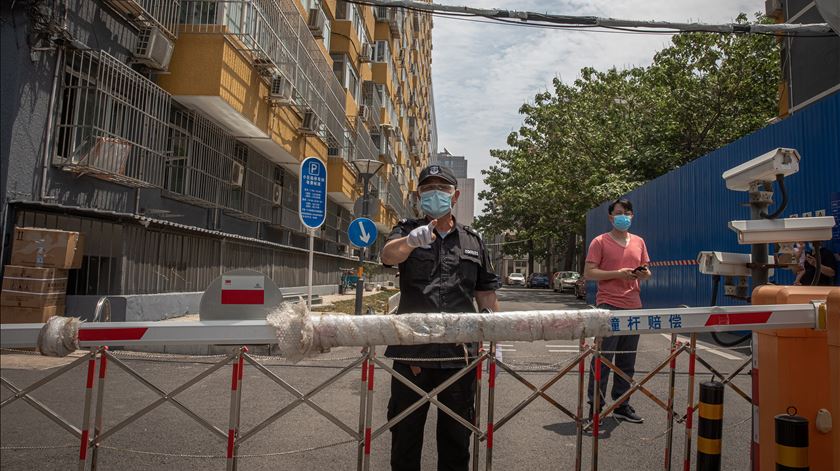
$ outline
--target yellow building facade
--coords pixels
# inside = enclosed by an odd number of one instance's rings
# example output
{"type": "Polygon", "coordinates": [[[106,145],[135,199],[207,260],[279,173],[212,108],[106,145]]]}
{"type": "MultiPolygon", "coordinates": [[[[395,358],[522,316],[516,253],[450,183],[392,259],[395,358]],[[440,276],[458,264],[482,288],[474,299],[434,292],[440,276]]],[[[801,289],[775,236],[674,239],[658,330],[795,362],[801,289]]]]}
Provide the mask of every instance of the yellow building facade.
{"type": "MultiPolygon", "coordinates": [[[[433,112],[431,78],[432,18],[426,13],[348,3],[341,0],[239,0],[224,1],[182,0],[174,47],[167,73],[158,76],[156,83],[180,105],[206,119],[257,155],[242,164],[249,170],[253,159],[266,160],[258,171],[266,181],[261,186],[266,202],[272,199],[271,191],[294,191],[270,185],[274,175],[297,176],[300,161],[309,156],[319,156],[328,166],[328,198],[349,213],[363,190],[351,161],[358,159],[375,159],[385,164],[371,181],[373,219],[384,233],[400,218],[415,216],[410,193],[420,169],[428,163],[433,151],[433,112]]],[[[283,224],[267,215],[264,221],[269,224],[283,224]]]]}

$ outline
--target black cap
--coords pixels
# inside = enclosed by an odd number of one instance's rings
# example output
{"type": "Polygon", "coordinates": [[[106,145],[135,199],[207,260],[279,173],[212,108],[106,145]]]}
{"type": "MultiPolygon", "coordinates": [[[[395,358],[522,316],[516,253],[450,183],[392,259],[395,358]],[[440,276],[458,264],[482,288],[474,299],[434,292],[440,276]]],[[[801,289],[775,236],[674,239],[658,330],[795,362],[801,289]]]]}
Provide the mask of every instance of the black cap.
{"type": "Polygon", "coordinates": [[[418,184],[419,185],[423,184],[424,180],[433,177],[440,178],[457,187],[457,180],[452,170],[445,166],[434,164],[423,169],[420,174],[418,184]]]}

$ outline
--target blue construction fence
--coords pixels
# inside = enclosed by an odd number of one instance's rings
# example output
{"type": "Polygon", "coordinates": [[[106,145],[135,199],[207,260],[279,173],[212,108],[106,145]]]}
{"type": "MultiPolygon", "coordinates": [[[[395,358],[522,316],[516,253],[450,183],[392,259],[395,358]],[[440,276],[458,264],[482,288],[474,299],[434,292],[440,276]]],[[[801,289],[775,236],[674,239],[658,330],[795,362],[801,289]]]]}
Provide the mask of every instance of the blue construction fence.
{"type": "MultiPolygon", "coordinates": [[[[631,231],[645,239],[653,265],[653,278],[642,285],[642,301],[647,308],[665,308],[681,305],[702,306],[710,304],[712,290],[711,276],[700,274],[696,262],[698,252],[711,250],[729,252],[750,253],[750,245],[738,245],[736,233],[728,228],[728,221],[750,219],[747,193],[727,190],[721,175],[726,170],[779,147],[795,148],[801,155],[800,172],[785,179],[790,201],[781,217],[832,215],[840,226],[840,93],[835,93],[781,121],[767,126],[656,179],[625,195],[633,204],[635,212],[631,231]]],[[[608,201],[586,213],[586,245],[596,236],[611,229],[607,216],[608,201]]],[[[795,277],[791,270],[777,270],[770,281],[777,284],[792,284],[795,277]]],[[[827,245],[835,254],[840,253],[840,227],[835,226],[832,240],[827,245]]],[[[596,287],[589,281],[587,292],[587,301],[594,305],[596,287]]],[[[740,304],[744,303],[722,296],[722,286],[718,296],[718,304],[740,304]]],[[[777,204],[782,197],[776,192],[773,199],[777,204]]]]}

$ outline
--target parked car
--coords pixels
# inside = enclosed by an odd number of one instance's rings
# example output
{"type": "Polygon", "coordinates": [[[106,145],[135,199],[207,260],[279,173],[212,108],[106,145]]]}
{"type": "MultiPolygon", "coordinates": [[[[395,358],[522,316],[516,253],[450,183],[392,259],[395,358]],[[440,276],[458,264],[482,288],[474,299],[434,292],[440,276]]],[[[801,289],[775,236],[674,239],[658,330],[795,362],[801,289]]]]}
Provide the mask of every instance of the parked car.
{"type": "Polygon", "coordinates": [[[576,282],[580,278],[580,274],[576,272],[570,271],[566,271],[562,272],[559,272],[559,275],[555,279],[552,287],[555,292],[562,292],[567,290],[574,291],[576,282]]]}
{"type": "Polygon", "coordinates": [[[526,286],[526,279],[522,273],[515,272],[511,273],[507,276],[506,283],[507,285],[514,286],[518,285],[519,286],[526,286]]]}
{"type": "Polygon", "coordinates": [[[549,275],[542,273],[535,273],[530,275],[526,283],[526,288],[550,288],[549,279],[549,275]]]}
{"type": "Polygon", "coordinates": [[[582,276],[576,280],[574,288],[574,293],[577,299],[582,300],[586,298],[586,286],[587,280],[582,276]]]}

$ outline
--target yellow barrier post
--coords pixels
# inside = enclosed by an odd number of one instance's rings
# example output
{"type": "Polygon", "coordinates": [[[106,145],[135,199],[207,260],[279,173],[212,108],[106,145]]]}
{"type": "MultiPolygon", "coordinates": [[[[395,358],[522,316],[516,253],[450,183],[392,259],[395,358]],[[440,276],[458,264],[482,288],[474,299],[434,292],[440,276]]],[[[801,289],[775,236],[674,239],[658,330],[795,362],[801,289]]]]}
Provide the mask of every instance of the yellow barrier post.
{"type": "Polygon", "coordinates": [[[809,469],[808,450],[808,420],[796,414],[795,408],[791,408],[788,414],[777,415],[774,419],[776,448],[775,455],[776,471],[800,471],[809,469]]]}
{"type": "Polygon", "coordinates": [[[696,471],[719,471],[721,467],[721,448],[723,413],[724,386],[721,382],[708,381],[700,384],[700,401],[699,410],[696,471]]]}

